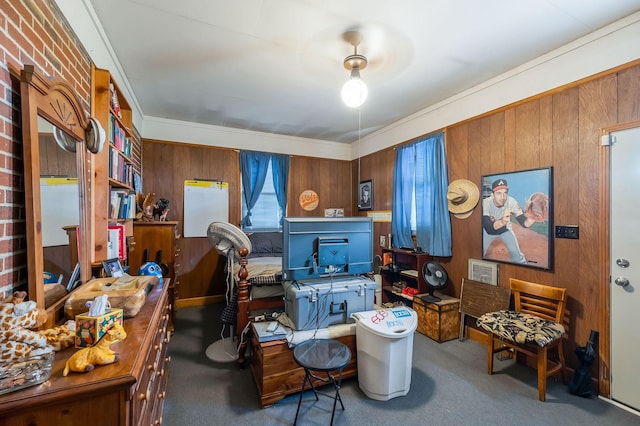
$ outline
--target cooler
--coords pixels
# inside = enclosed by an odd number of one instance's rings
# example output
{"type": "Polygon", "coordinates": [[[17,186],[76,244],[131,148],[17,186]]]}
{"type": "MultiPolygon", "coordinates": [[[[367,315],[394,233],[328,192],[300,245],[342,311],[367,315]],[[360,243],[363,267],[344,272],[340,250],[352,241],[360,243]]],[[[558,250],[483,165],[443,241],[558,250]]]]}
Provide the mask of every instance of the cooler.
{"type": "Polygon", "coordinates": [[[371,399],[384,401],[407,394],[410,388],[411,380],[413,341],[413,335],[417,327],[417,313],[410,308],[404,306],[398,307],[357,313],[352,316],[356,319],[356,336],[359,388],[371,399]]]}
{"type": "Polygon", "coordinates": [[[296,281],[285,281],[283,285],[285,294],[285,312],[295,326],[295,330],[309,330],[319,328],[325,328],[331,325],[352,322],[351,314],[362,311],[374,309],[374,296],[377,286],[376,282],[365,276],[342,276],[338,277],[296,281]]]}

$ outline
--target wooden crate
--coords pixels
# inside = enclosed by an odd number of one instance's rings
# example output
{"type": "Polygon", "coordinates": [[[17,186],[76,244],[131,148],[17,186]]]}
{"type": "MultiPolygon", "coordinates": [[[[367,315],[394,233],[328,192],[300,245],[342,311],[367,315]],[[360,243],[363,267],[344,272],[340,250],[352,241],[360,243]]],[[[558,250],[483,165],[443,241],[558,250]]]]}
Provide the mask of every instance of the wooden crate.
{"type": "MultiPolygon", "coordinates": [[[[259,392],[261,407],[265,407],[273,404],[288,395],[300,392],[304,376],[304,369],[297,364],[293,358],[293,350],[288,347],[287,341],[279,340],[261,343],[257,341],[256,334],[254,331],[251,338],[252,346],[251,370],[259,392]]],[[[355,335],[335,338],[348,346],[352,354],[351,362],[343,369],[342,379],[357,376],[357,368],[355,335]]],[[[314,380],[314,385],[319,386],[325,384],[314,380]]]]}
{"type": "Polygon", "coordinates": [[[413,309],[416,311],[418,319],[417,331],[438,342],[443,342],[459,338],[460,315],[459,310],[459,299],[443,294],[435,294],[442,299],[440,302],[434,302],[426,303],[421,300],[419,295],[415,296],[413,300],[413,309]]]}

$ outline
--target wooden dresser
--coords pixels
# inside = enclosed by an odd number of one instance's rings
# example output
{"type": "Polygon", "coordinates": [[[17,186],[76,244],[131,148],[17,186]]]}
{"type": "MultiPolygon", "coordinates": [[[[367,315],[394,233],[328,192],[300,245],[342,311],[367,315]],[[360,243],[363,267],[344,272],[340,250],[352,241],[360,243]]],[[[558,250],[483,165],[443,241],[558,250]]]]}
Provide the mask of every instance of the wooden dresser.
{"type": "Polygon", "coordinates": [[[162,425],[162,415],[169,370],[167,348],[170,336],[167,329],[171,308],[168,301],[168,285],[170,280],[165,280],[164,285],[154,288],[137,316],[123,321],[127,338],[111,347],[120,355],[119,361],[109,365],[98,366],[90,373],[71,373],[66,377],[62,376],[66,361],[77,349],[71,348],[57,353],[49,380],[41,384],[0,396],[0,426],[46,426],[55,425],[76,426],[162,425]]]}

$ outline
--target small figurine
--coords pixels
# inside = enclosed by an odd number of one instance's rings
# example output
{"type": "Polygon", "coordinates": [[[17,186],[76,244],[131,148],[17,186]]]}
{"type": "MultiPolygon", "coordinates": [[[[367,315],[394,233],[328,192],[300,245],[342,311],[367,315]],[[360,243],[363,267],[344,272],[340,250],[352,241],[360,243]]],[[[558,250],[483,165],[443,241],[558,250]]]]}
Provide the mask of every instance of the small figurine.
{"type": "Polygon", "coordinates": [[[126,339],[127,335],[124,329],[120,324],[116,323],[98,342],[95,346],[80,349],[70,357],[67,361],[63,372],[63,376],[67,376],[69,371],[80,372],[88,372],[93,370],[96,365],[103,365],[113,363],[119,361],[119,354],[110,349],[111,345],[126,339]]]}
{"type": "Polygon", "coordinates": [[[169,199],[161,198],[156,203],[155,198],[155,193],[142,194],[138,193],[136,196],[136,209],[137,211],[136,218],[145,222],[152,222],[156,220],[161,221],[166,221],[167,215],[169,211],[169,199]]]}
{"type": "Polygon", "coordinates": [[[166,218],[169,211],[169,200],[162,198],[161,197],[154,207],[153,214],[154,219],[158,217],[157,221],[166,221],[166,218]]]}
{"type": "Polygon", "coordinates": [[[152,222],[154,219],[153,214],[155,203],[155,193],[150,193],[146,194],[138,193],[136,196],[137,211],[136,218],[145,222],[152,222]]]}

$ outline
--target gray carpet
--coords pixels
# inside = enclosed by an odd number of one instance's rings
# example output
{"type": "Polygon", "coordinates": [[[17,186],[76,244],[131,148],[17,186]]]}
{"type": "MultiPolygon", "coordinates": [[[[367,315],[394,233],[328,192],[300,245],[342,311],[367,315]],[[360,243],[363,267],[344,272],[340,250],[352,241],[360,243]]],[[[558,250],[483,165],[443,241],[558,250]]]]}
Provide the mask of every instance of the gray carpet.
{"type": "MultiPolygon", "coordinates": [[[[486,372],[486,348],[474,341],[452,341],[439,344],[416,332],[414,337],[411,385],[408,395],[385,401],[370,400],[359,390],[357,378],[345,380],[341,392],[346,410],[337,409],[334,425],[492,425],[640,425],[639,417],[597,398],[587,399],[569,394],[560,380],[549,379],[546,403],[537,401],[536,370],[516,364],[511,360],[494,362],[495,372],[491,377],[486,372]]],[[[168,426],[237,424],[248,425],[288,425],[293,423],[299,395],[292,395],[267,408],[260,409],[258,393],[249,368],[238,370],[235,363],[214,363],[204,355],[210,343],[220,338],[220,322],[221,304],[181,309],[177,313],[175,332],[169,345],[170,372],[163,424],[168,426]]],[[[329,425],[332,400],[323,397],[317,402],[310,391],[305,393],[299,421],[300,425],[329,425]]]]}

